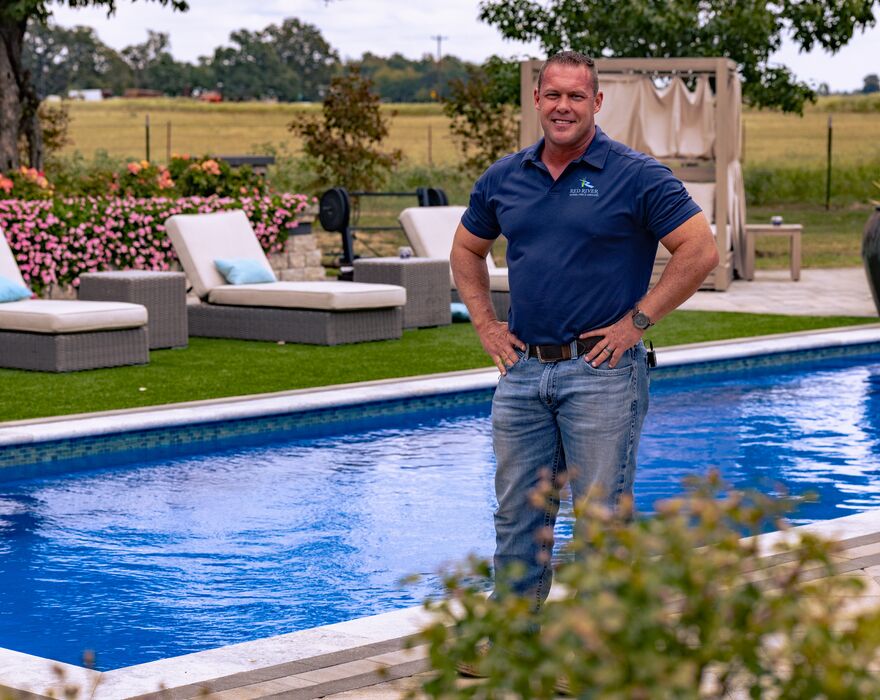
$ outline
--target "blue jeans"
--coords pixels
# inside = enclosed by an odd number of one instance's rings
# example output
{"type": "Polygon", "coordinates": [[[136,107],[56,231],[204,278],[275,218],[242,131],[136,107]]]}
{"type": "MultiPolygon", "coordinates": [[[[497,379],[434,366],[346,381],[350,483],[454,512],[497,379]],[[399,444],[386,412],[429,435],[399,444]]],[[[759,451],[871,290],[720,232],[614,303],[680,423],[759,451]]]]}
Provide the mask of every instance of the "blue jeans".
{"type": "Polygon", "coordinates": [[[548,485],[568,481],[575,503],[594,489],[613,507],[624,494],[632,494],[640,432],[648,406],[648,378],[645,347],[640,343],[624,353],[616,367],[610,370],[606,361],[595,369],[581,357],[549,364],[522,356],[499,381],[492,404],[493,441],[497,465],[495,482],[498,507],[495,513],[496,549],[494,560],[496,577],[503,576],[515,562],[521,567],[515,579],[505,581],[513,593],[535,597],[536,608],[546,599],[552,580],[551,555],[558,500],[536,498],[536,491],[548,485]]]}

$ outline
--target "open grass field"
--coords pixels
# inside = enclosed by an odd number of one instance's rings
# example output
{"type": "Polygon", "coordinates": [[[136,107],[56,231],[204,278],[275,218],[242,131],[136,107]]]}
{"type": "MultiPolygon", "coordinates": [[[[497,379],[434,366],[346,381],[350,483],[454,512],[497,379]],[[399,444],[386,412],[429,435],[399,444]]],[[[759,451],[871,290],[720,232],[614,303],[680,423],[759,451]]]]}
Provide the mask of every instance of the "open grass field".
{"type": "MultiPolygon", "coordinates": [[[[151,157],[163,162],[169,152],[199,154],[251,154],[261,152],[262,144],[272,144],[295,154],[300,144],[286,127],[296,116],[319,111],[318,104],[269,104],[250,102],[212,105],[179,98],[141,100],[117,98],[98,103],[71,103],[71,143],[66,152],[79,151],[88,158],[98,149],[105,149],[111,156],[143,158],[145,150],[145,117],[149,114],[151,125],[151,157]]],[[[870,110],[876,100],[841,102],[840,98],[829,97],[807,108],[803,117],[772,112],[746,110],[744,116],[746,165],[818,167],[825,163],[827,124],[829,114],[834,120],[834,163],[841,166],[880,161],[880,110],[870,110]],[[849,103],[855,111],[843,111],[849,103]]],[[[426,165],[430,162],[435,165],[451,165],[457,162],[457,152],[448,132],[448,119],[443,115],[439,104],[403,104],[386,106],[389,114],[393,113],[388,146],[402,149],[410,165],[426,165]]]]}
{"type": "MultiPolygon", "coordinates": [[[[65,152],[79,151],[88,158],[101,148],[111,156],[144,158],[145,154],[145,120],[149,114],[151,129],[151,156],[153,160],[165,161],[170,153],[229,155],[258,154],[265,151],[264,143],[297,155],[300,142],[287,128],[295,118],[320,111],[320,104],[266,104],[257,102],[210,104],[179,98],[141,100],[117,98],[98,103],[71,102],[71,144],[65,152]]],[[[448,129],[448,121],[437,104],[390,105],[386,109],[391,118],[391,132],[387,142],[387,147],[402,149],[409,164],[451,165],[458,160],[448,129]]]]}

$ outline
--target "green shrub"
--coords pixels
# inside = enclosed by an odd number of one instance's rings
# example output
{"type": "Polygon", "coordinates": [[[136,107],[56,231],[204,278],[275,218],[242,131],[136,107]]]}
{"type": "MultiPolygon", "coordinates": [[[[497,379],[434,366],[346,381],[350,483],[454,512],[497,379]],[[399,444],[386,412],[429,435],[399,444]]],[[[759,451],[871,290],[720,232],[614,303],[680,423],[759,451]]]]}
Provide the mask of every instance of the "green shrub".
{"type": "MultiPolygon", "coordinates": [[[[532,600],[510,595],[487,598],[489,562],[473,561],[467,569],[447,576],[444,600],[425,604],[437,616],[414,643],[427,643],[433,672],[422,689],[430,698],[551,698],[558,679],[565,679],[574,695],[581,698],[644,700],[727,698],[734,688],[751,698],[880,698],[880,677],[872,669],[880,642],[880,611],[844,614],[842,608],[863,586],[856,578],[834,577],[833,544],[810,534],[790,532],[771,559],[764,558],[756,538],[741,539],[743,531],[758,532],[770,521],[778,521],[785,503],[758,494],[724,490],[716,475],[707,480],[695,483],[685,497],[657,503],[655,516],[633,519],[625,503],[617,514],[589,500],[579,508],[580,526],[569,557],[556,567],[557,582],[563,593],[535,613],[532,600]],[[461,688],[455,667],[458,663],[475,664],[487,677],[484,682],[461,688]],[[477,651],[489,641],[488,652],[477,651]]],[[[548,487],[538,495],[540,501],[555,496],[548,487]]]]}
{"type": "MultiPolygon", "coordinates": [[[[806,204],[824,204],[826,196],[826,172],[824,168],[812,168],[796,167],[790,168],[749,166],[744,169],[744,182],[747,204],[752,205],[764,205],[789,203],[806,204]]],[[[871,198],[872,182],[880,171],[880,163],[867,163],[843,167],[833,166],[831,180],[831,202],[837,205],[846,205],[856,203],[865,203],[871,198]]]]}

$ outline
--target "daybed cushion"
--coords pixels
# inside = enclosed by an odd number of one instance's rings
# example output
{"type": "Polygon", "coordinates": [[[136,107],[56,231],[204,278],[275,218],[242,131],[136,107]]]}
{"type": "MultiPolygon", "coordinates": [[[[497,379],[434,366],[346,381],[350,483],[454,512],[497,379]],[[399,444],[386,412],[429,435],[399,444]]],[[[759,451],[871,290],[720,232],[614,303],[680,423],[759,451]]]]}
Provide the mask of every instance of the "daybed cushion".
{"type": "Polygon", "coordinates": [[[56,334],[143,327],[148,321],[147,309],[141,305],[118,302],[106,302],[30,299],[0,304],[0,330],[56,334]]]}
{"type": "Polygon", "coordinates": [[[261,261],[247,258],[243,259],[215,259],[215,265],[228,283],[234,285],[271,283],[277,281],[273,272],[265,268],[261,261]]]}
{"type": "Polygon", "coordinates": [[[24,287],[27,286],[21,274],[16,261],[2,229],[0,229],[0,275],[24,287]]]}
{"type": "Polygon", "coordinates": [[[250,285],[223,285],[210,290],[208,301],[214,304],[308,309],[334,311],[404,306],[406,302],[406,289],[395,285],[349,282],[318,281],[314,282],[280,282],[250,285]]]}
{"type": "Polygon", "coordinates": [[[715,193],[716,187],[714,182],[697,182],[683,181],[683,184],[693,200],[702,210],[711,225],[715,222],[714,212],[715,206],[715,193]]]}
{"type": "Polygon", "coordinates": [[[196,295],[203,299],[207,297],[210,290],[228,284],[214,265],[217,258],[226,259],[247,258],[259,261],[271,274],[271,268],[246,215],[242,210],[223,212],[172,216],[165,223],[166,230],[196,295]]]}
{"type": "Polygon", "coordinates": [[[33,292],[27,287],[0,274],[0,303],[16,301],[29,298],[33,296],[33,292]]]}

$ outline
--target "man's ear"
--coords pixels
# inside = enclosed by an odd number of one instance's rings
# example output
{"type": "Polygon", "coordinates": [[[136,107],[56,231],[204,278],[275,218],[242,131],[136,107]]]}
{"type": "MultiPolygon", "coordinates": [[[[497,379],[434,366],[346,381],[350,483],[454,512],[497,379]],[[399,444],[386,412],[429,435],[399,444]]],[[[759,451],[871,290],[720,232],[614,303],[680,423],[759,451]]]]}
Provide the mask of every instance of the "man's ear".
{"type": "Polygon", "coordinates": [[[598,113],[601,109],[602,103],[603,103],[604,95],[602,91],[599,91],[595,97],[594,106],[594,114],[598,113]]]}
{"type": "Polygon", "coordinates": [[[536,87],[533,94],[534,98],[534,105],[536,109],[538,108],[539,104],[539,91],[537,87],[536,87]]]}

